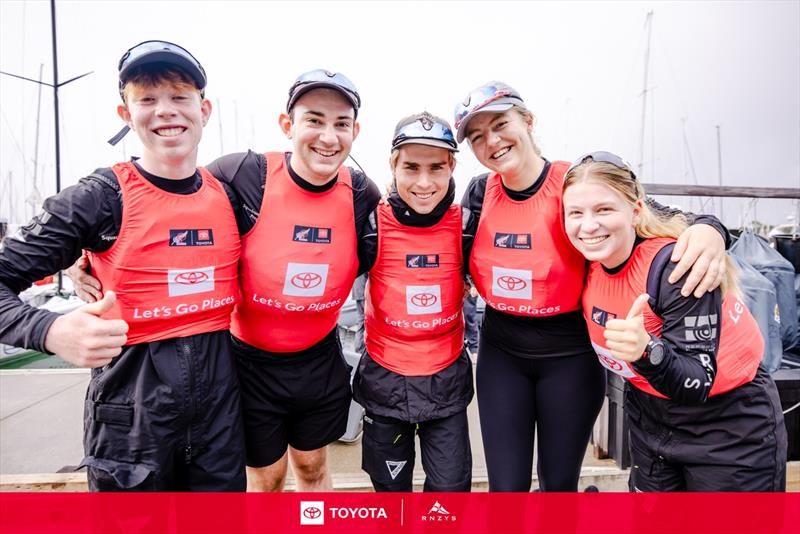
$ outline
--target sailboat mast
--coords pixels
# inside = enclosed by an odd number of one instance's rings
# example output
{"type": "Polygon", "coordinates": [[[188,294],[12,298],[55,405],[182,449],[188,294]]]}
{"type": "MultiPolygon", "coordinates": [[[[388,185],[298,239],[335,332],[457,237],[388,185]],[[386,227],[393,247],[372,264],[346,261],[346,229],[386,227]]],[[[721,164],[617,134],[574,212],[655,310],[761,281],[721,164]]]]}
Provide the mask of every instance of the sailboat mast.
{"type": "Polygon", "coordinates": [[[39,137],[40,129],[41,96],[42,88],[42,78],[44,65],[40,63],[40,70],[38,90],[37,118],[36,121],[36,134],[35,145],[34,160],[33,181],[34,189],[37,188],[38,164],[39,137]]]}
{"type": "MultiPolygon", "coordinates": [[[[722,169],[721,146],[721,136],[720,125],[716,125],[717,138],[718,164],[718,185],[722,187],[722,169]]],[[[723,221],[723,197],[720,197],[719,200],[719,217],[720,221],[723,221]]]]}
{"type": "Polygon", "coordinates": [[[639,176],[644,176],[643,170],[644,160],[645,134],[648,85],[650,46],[652,28],[652,20],[653,12],[652,10],[647,13],[645,24],[647,27],[647,43],[645,52],[644,73],[642,96],[641,131],[640,140],[640,148],[638,170],[639,176]]]}
{"type": "Polygon", "coordinates": [[[58,92],[59,88],[58,73],[57,46],[55,0],[50,0],[51,12],[51,29],[52,39],[53,61],[54,114],[55,128],[55,161],[56,183],[56,193],[60,192],[61,188],[60,167],[60,138],[59,103],[58,92]]]}

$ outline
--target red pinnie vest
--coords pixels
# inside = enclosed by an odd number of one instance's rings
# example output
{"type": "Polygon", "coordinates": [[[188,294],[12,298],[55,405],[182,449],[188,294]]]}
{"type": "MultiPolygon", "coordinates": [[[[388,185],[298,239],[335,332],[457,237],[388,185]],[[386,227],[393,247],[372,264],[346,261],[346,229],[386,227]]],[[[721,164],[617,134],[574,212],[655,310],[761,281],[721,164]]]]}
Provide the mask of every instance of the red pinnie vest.
{"type": "Polygon", "coordinates": [[[470,271],[477,289],[488,305],[497,310],[519,316],[551,316],[579,309],[586,267],[586,260],[570,243],[564,230],[561,195],[564,175],[569,166],[567,162],[552,162],[542,187],[531,197],[522,201],[515,201],[508,196],[503,187],[500,175],[495,172],[488,177],[481,215],[470,261],[470,271]]]}
{"type": "MultiPolygon", "coordinates": [[[[654,389],[646,379],[634,370],[631,364],[614,358],[606,348],[603,333],[607,319],[625,318],[636,297],[647,291],[647,280],[653,261],[660,250],[676,240],[669,238],[651,238],[637,246],[626,264],[620,272],[612,275],[606,273],[599,262],[592,262],[583,296],[583,310],[592,344],[602,365],[611,371],[629,380],[631,384],[648,393],[663,398],[667,398],[654,389]]],[[[687,341],[693,340],[710,342],[719,334],[719,342],[716,359],[717,371],[710,394],[712,396],[727,392],[752,380],[763,355],[764,343],[756,322],[745,305],[734,294],[728,293],[723,298],[721,317],[713,315],[693,318],[697,324],[686,326],[687,341]]],[[[646,332],[660,337],[663,320],[654,313],[648,303],[643,314],[646,332]]]]}
{"type": "Polygon", "coordinates": [[[439,372],[457,359],[463,349],[464,325],[462,311],[464,293],[462,247],[461,207],[452,205],[440,221],[432,227],[421,228],[405,226],[396,220],[390,206],[381,204],[378,209],[378,250],[376,262],[369,274],[366,299],[365,320],[366,333],[365,344],[368,352],[373,359],[388,370],[407,376],[427,376],[439,372]]]}
{"type": "Polygon", "coordinates": [[[356,275],[358,267],[352,185],[349,170],[343,166],[339,169],[337,183],[330,189],[321,193],[309,192],[297,185],[290,176],[285,153],[266,153],[268,175],[259,217],[254,226],[242,239],[242,260],[240,272],[242,299],[235,309],[232,317],[231,332],[239,339],[262,350],[273,352],[295,352],[309,348],[321,340],[336,326],[339,312],[348,295],[356,275]]]}
{"type": "Polygon", "coordinates": [[[230,315],[238,296],[237,266],[240,253],[239,233],[229,199],[220,183],[203,168],[199,168],[202,184],[198,191],[187,195],[173,194],[158,188],[142,177],[133,164],[127,162],[115,165],[112,169],[120,185],[123,201],[122,224],[117,240],[108,251],[89,254],[93,275],[100,280],[104,289],[116,291],[116,304],[103,318],[121,318],[129,324],[128,345],[229,329],[230,315]]]}

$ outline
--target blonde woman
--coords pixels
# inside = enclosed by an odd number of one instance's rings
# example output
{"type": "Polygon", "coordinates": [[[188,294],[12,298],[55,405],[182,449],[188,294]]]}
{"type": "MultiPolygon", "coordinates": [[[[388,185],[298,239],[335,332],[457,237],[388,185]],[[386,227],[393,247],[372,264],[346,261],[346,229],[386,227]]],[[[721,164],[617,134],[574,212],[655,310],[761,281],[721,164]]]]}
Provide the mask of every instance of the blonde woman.
{"type": "Polygon", "coordinates": [[[730,264],[720,288],[699,297],[683,296],[668,280],[676,266],[669,261],[677,237],[688,226],[682,214],[665,217],[654,214],[645,203],[643,188],[622,158],[607,152],[594,152],[579,159],[566,173],[563,189],[565,229],[571,242],[591,264],[581,301],[592,344],[602,365],[630,382],[624,408],[630,423],[633,468],[630,479],[631,491],[782,491],[785,485],[786,435],[776,386],[760,363],[764,345],[755,321],[736,293],[735,270],[730,264]]]}
{"type": "MultiPolygon", "coordinates": [[[[477,393],[490,491],[530,491],[534,437],[538,444],[538,472],[541,491],[576,491],[582,463],[593,425],[603,401],[606,377],[592,350],[579,304],[586,272],[586,261],[564,234],[561,204],[561,187],[569,162],[545,160],[533,139],[534,117],[517,91],[503,82],[490,82],[470,92],[455,108],[457,141],[467,140],[478,161],[492,172],[472,179],[461,203],[478,219],[477,229],[468,229],[474,236],[473,252],[465,258],[476,287],[487,304],[481,329],[476,377],[477,393]]],[[[716,286],[724,268],[725,231],[714,217],[698,217],[693,225],[680,238],[673,259],[678,262],[674,278],[692,268],[681,290],[699,295],[716,286]]]]}

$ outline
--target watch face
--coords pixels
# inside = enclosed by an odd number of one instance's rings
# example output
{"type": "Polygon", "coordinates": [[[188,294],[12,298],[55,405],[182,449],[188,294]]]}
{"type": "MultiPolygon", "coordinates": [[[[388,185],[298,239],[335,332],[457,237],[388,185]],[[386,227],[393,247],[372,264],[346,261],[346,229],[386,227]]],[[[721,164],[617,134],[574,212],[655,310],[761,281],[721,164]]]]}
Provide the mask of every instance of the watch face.
{"type": "Polygon", "coordinates": [[[652,365],[657,365],[661,363],[664,357],[664,347],[662,343],[654,343],[650,351],[649,360],[652,365]]]}

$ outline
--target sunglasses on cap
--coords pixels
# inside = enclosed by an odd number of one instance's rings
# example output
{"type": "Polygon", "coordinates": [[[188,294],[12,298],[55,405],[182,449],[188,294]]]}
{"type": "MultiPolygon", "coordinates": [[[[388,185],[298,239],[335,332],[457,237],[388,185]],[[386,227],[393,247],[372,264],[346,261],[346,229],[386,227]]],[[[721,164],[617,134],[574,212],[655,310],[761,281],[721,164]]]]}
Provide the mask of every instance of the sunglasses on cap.
{"type": "Polygon", "coordinates": [[[585,154],[576,160],[570,167],[565,175],[570,173],[574,169],[588,161],[590,161],[610,164],[624,171],[628,172],[633,180],[636,180],[636,176],[631,167],[624,159],[610,152],[604,151],[598,151],[585,154]]]}
{"type": "Polygon", "coordinates": [[[407,124],[401,126],[395,131],[395,135],[392,141],[392,149],[415,140],[429,140],[441,142],[454,151],[457,150],[457,144],[452,131],[449,126],[438,121],[433,120],[427,116],[422,116],[407,124]]]}
{"type": "Polygon", "coordinates": [[[118,65],[120,84],[121,88],[127,80],[130,70],[134,67],[157,62],[170,64],[186,71],[196,83],[198,89],[203,90],[207,83],[206,73],[197,59],[185,49],[178,45],[166,41],[156,40],[143,42],[129,49],[121,58],[118,65]]]}
{"type": "Polygon", "coordinates": [[[287,103],[287,111],[291,109],[302,94],[314,88],[321,87],[327,87],[337,90],[347,97],[356,111],[360,108],[361,103],[360,96],[354,84],[347,77],[340,73],[335,73],[322,69],[316,69],[302,74],[297,78],[289,90],[289,99],[287,103]]]}
{"type": "MultiPolygon", "coordinates": [[[[124,99],[124,87],[133,68],[145,65],[159,63],[179,68],[191,77],[203,98],[207,81],[207,77],[203,68],[194,56],[185,49],[173,43],[159,40],[150,40],[138,44],[128,50],[121,58],[118,65],[119,75],[119,86],[120,96],[124,99]]],[[[107,142],[113,146],[120,142],[129,131],[129,127],[125,125],[107,142]]]]}
{"type": "Polygon", "coordinates": [[[509,109],[513,106],[525,108],[525,104],[517,91],[503,82],[493,81],[471,91],[464,100],[457,105],[454,111],[454,123],[457,139],[460,143],[465,138],[467,122],[477,113],[481,111],[496,111],[501,112],[509,109]]]}

